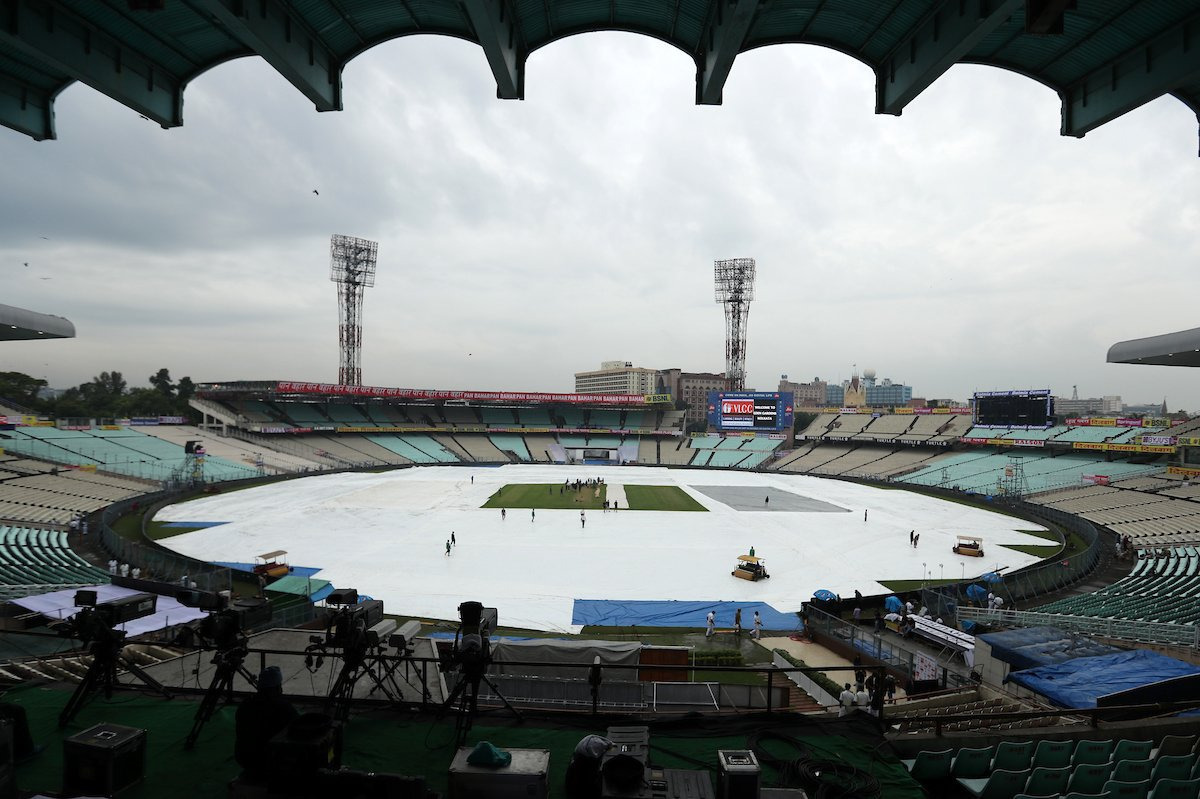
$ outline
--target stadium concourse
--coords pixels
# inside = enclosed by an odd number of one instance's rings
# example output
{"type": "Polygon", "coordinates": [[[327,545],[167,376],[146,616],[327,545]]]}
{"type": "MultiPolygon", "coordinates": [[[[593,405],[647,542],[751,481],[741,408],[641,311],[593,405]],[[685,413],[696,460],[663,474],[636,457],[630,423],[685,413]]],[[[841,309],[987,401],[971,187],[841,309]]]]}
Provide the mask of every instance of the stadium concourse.
{"type": "Polygon", "coordinates": [[[796,611],[821,588],[846,596],[888,593],[883,581],[957,580],[990,571],[1022,568],[1039,560],[1007,546],[1046,544],[1045,540],[1022,531],[1039,528],[1031,522],[911,492],[803,476],[636,467],[510,465],[498,467],[426,467],[388,472],[322,475],[193,500],[161,509],[154,520],[199,528],[160,541],[180,553],[207,561],[249,561],[266,550],[286,550],[293,565],[319,568],[315,576],[383,600],[389,612],[423,618],[454,619],[458,603],[473,598],[499,608],[504,626],[578,633],[584,623],[623,623],[592,615],[595,599],[621,603],[621,612],[637,617],[639,601],[680,600],[694,603],[665,623],[659,605],[638,623],[703,626],[705,613],[724,604],[766,603],[784,614],[796,611]],[[506,486],[546,484],[549,505],[565,480],[601,478],[611,497],[631,485],[677,486],[708,512],[632,510],[586,510],[586,527],[576,509],[507,509],[481,507],[506,486]],[[773,579],[750,582],[730,576],[735,559],[754,547],[773,579]],[[963,558],[950,551],[959,534],[983,536],[986,558],[963,558]],[[444,548],[453,531],[457,543],[448,557],[444,548]],[[921,534],[918,547],[909,545],[910,529],[921,534]]]}

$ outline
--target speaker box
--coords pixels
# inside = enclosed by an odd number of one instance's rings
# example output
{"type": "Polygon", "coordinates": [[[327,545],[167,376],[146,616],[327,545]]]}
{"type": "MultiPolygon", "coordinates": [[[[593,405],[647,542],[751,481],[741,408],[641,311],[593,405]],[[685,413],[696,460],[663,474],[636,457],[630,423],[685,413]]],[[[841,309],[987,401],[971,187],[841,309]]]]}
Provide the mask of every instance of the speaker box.
{"type": "Polygon", "coordinates": [[[111,796],[141,780],[144,776],[146,749],[146,730],[102,723],[64,740],[64,792],[71,794],[85,794],[111,796]]]}

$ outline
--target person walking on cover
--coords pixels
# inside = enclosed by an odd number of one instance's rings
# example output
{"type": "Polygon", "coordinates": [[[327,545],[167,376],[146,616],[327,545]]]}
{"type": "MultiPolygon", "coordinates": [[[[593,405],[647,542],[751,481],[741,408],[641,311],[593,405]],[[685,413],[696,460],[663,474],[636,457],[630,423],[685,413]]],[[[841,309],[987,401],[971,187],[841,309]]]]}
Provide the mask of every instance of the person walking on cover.
{"type": "Polygon", "coordinates": [[[452,531],[450,539],[450,542],[452,546],[456,547],[456,537],[454,531],[452,531]]]}
{"type": "Polygon", "coordinates": [[[710,610],[706,617],[706,638],[710,638],[714,635],[715,619],[715,611],[710,610]]]}
{"type": "Polygon", "coordinates": [[[506,520],[506,509],[502,507],[501,512],[501,516],[502,520],[506,520]]]}
{"type": "Polygon", "coordinates": [[[741,608],[738,608],[735,613],[734,622],[735,634],[740,636],[741,630],[741,608]]]}
{"type": "Polygon", "coordinates": [[[447,539],[445,546],[445,556],[449,556],[451,552],[451,542],[447,539]]]}
{"type": "Polygon", "coordinates": [[[531,521],[534,521],[536,517],[536,511],[535,509],[531,509],[531,521]]]}
{"type": "Polygon", "coordinates": [[[754,640],[760,640],[763,624],[759,611],[755,610],[753,618],[753,633],[752,633],[754,640]]]}

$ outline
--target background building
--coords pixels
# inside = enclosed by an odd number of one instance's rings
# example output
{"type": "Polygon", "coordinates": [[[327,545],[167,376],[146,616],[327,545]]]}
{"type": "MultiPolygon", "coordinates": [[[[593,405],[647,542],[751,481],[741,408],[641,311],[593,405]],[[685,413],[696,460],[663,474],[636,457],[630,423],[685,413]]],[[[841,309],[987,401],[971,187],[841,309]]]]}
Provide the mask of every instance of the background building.
{"type": "Polygon", "coordinates": [[[1076,394],[1071,398],[1054,397],[1054,411],[1056,415],[1070,417],[1093,415],[1109,416],[1121,414],[1125,409],[1120,395],[1108,395],[1103,397],[1079,398],[1076,394]]]}
{"type": "Polygon", "coordinates": [[[788,380],[787,374],[781,376],[778,388],[778,392],[793,392],[795,407],[813,407],[827,404],[827,395],[828,383],[815,377],[810,383],[796,383],[788,380]]]}
{"type": "Polygon", "coordinates": [[[575,393],[602,394],[656,394],[658,382],[658,370],[636,367],[627,361],[603,361],[599,370],[575,373],[575,393]]]}

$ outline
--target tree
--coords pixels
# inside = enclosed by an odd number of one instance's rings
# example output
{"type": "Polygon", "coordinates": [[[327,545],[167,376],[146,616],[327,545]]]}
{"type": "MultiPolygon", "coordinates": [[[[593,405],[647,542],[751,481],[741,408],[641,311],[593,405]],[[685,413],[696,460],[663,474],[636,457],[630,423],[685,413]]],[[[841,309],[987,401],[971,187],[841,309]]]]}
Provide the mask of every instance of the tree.
{"type": "Polygon", "coordinates": [[[155,375],[151,376],[148,381],[155,389],[167,397],[172,397],[175,390],[175,386],[172,382],[167,368],[160,368],[155,375]]]}
{"type": "Polygon", "coordinates": [[[805,429],[817,418],[818,414],[814,413],[798,411],[794,413],[794,434],[799,434],[805,429]]]}
{"type": "Polygon", "coordinates": [[[180,378],[176,387],[178,399],[186,406],[186,401],[194,395],[195,389],[195,385],[189,376],[185,376],[180,378]]]}
{"type": "Polygon", "coordinates": [[[19,372],[0,372],[0,397],[31,409],[37,409],[42,403],[38,396],[38,392],[47,385],[47,381],[19,372]]]}

